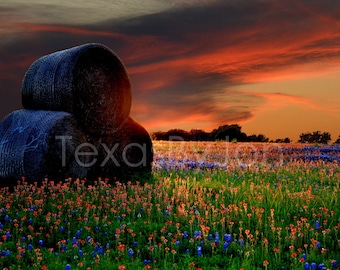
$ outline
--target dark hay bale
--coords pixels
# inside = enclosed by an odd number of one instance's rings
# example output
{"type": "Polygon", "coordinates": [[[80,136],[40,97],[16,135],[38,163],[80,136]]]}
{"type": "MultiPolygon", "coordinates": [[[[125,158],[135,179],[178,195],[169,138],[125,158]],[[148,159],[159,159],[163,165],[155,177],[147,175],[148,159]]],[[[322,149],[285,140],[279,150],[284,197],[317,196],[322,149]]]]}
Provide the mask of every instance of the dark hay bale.
{"type": "Polygon", "coordinates": [[[99,134],[113,134],[127,119],[130,112],[132,97],[130,81],[125,68],[121,60],[108,48],[100,44],[90,43],[57,52],[41,57],[32,64],[26,73],[22,85],[22,102],[25,109],[66,111],[67,112],[73,113],[84,129],[92,133],[99,134]]]}
{"type": "Polygon", "coordinates": [[[16,185],[16,181],[23,176],[30,182],[36,181],[39,182],[45,177],[56,180],[63,180],[68,177],[79,178],[85,177],[87,173],[87,169],[79,165],[74,156],[75,151],[78,146],[86,141],[86,135],[80,130],[76,120],[73,115],[65,112],[25,110],[20,110],[12,113],[4,118],[0,123],[0,183],[3,187],[5,184],[16,185]],[[60,138],[56,138],[56,136],[65,136],[64,139],[60,138]]]}
{"type": "Polygon", "coordinates": [[[98,138],[92,137],[92,143],[97,146],[98,152],[98,158],[95,166],[91,167],[88,175],[89,179],[94,178],[99,176],[104,178],[108,178],[112,181],[115,179],[125,182],[129,180],[137,180],[141,182],[146,182],[151,177],[153,157],[153,149],[152,142],[148,133],[142,126],[130,117],[121,128],[121,129],[114,134],[109,136],[102,136],[98,138]]]}

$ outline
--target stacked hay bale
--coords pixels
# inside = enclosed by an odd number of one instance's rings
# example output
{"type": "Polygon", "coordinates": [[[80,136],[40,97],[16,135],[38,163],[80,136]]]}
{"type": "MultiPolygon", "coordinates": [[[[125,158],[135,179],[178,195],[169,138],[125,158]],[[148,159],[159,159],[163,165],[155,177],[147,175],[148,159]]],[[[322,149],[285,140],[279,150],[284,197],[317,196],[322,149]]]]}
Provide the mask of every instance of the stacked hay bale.
{"type": "Polygon", "coordinates": [[[93,178],[98,177],[108,177],[112,179],[116,177],[121,180],[128,180],[134,175],[150,174],[153,157],[151,140],[146,130],[130,117],[132,98],[130,81],[123,63],[111,50],[100,44],[90,43],[50,54],[40,58],[31,65],[25,75],[22,85],[22,101],[24,110],[16,111],[5,118],[0,124],[0,179],[19,179],[22,175],[33,181],[38,181],[45,177],[60,179],[67,177],[93,178]]]}

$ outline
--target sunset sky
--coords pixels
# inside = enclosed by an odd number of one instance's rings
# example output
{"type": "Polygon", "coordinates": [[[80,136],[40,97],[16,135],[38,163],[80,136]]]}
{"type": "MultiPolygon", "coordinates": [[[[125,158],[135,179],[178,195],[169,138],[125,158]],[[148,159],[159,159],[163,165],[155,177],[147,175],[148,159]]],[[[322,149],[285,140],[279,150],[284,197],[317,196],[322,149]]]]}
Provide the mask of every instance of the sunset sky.
{"type": "Polygon", "coordinates": [[[248,135],[261,133],[272,139],[288,137],[297,142],[300,133],[318,130],[330,132],[334,141],[340,134],[340,1],[330,0],[168,0],[100,0],[94,1],[72,0],[0,0],[0,118],[21,107],[21,82],[26,71],[34,60],[46,54],[89,42],[102,43],[116,52],[126,66],[132,83],[133,101],[131,115],[149,131],[165,131],[172,128],[211,130],[225,124],[239,124],[248,135]]]}

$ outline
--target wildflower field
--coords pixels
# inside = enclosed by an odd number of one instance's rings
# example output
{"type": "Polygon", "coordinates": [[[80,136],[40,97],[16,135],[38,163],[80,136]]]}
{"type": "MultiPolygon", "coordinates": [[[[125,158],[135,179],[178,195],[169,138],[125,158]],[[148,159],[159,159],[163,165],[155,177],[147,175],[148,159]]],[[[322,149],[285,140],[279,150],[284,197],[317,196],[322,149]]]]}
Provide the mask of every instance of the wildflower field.
{"type": "Polygon", "coordinates": [[[99,179],[91,184],[81,179],[69,179],[59,183],[46,179],[42,185],[26,183],[24,179],[20,180],[13,192],[7,188],[0,189],[0,269],[339,269],[340,255],[340,210],[339,206],[340,164],[340,146],[295,145],[291,144],[204,142],[169,142],[155,141],[153,175],[152,179],[142,179],[138,182],[123,183],[110,179],[99,179]]]}

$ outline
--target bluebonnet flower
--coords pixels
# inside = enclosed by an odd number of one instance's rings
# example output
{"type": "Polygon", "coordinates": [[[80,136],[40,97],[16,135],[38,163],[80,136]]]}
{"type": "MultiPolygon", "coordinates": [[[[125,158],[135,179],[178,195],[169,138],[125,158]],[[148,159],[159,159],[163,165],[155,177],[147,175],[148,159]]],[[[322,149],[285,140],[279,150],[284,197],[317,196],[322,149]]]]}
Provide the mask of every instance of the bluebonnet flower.
{"type": "Polygon", "coordinates": [[[7,214],[5,217],[5,221],[8,222],[12,221],[11,220],[7,214]]]}
{"type": "Polygon", "coordinates": [[[202,247],[201,246],[197,246],[197,255],[199,256],[203,256],[202,251],[202,247]]]}
{"type": "Polygon", "coordinates": [[[77,245],[78,244],[77,239],[78,238],[72,237],[72,245],[77,245]]]}
{"type": "Polygon", "coordinates": [[[29,224],[32,224],[33,223],[33,219],[31,217],[28,221],[29,224]]]}
{"type": "Polygon", "coordinates": [[[68,264],[65,266],[65,270],[71,270],[71,266],[72,265],[68,264]]]}
{"type": "Polygon", "coordinates": [[[146,265],[147,265],[151,263],[151,261],[146,259],[142,262],[146,265]]]}
{"type": "Polygon", "coordinates": [[[129,250],[128,248],[128,256],[131,258],[135,257],[134,256],[134,251],[131,247],[129,250]]]}
{"type": "Polygon", "coordinates": [[[81,231],[79,230],[77,230],[76,235],[75,235],[77,239],[79,239],[81,235],[81,231]]]}
{"type": "Polygon", "coordinates": [[[83,257],[84,253],[83,254],[83,250],[80,249],[78,252],[78,256],[81,257],[83,257]]]}
{"type": "Polygon", "coordinates": [[[335,260],[333,260],[332,264],[332,268],[334,268],[334,269],[338,267],[337,261],[335,260]]]}
{"type": "Polygon", "coordinates": [[[315,230],[319,230],[320,228],[320,224],[318,220],[315,222],[315,230]]]}
{"type": "Polygon", "coordinates": [[[65,230],[63,226],[62,225],[59,229],[60,232],[64,232],[65,230]]]}
{"type": "Polygon", "coordinates": [[[138,242],[135,241],[133,244],[134,247],[137,247],[138,246],[138,242]]]}
{"type": "Polygon", "coordinates": [[[178,239],[175,244],[177,245],[175,246],[179,246],[180,245],[180,241],[178,239]]]}
{"type": "Polygon", "coordinates": [[[301,259],[303,259],[305,262],[307,260],[307,256],[304,252],[304,254],[302,254],[301,259]]]}
{"type": "Polygon", "coordinates": [[[317,266],[315,262],[312,262],[311,264],[311,268],[312,270],[316,270],[317,268],[317,266]]]}
{"type": "Polygon", "coordinates": [[[187,231],[184,231],[183,233],[183,237],[186,238],[188,238],[188,234],[187,231]]]}
{"type": "Polygon", "coordinates": [[[305,262],[304,265],[304,270],[309,270],[310,268],[310,264],[307,262],[305,262]]]}
{"type": "Polygon", "coordinates": [[[320,263],[322,264],[319,264],[318,269],[322,270],[325,269],[326,269],[326,267],[324,263],[320,263]]]}
{"type": "Polygon", "coordinates": [[[186,249],[185,252],[185,254],[190,254],[190,250],[188,249],[186,249]]]}
{"type": "Polygon", "coordinates": [[[43,240],[40,239],[38,243],[40,245],[38,246],[43,246],[44,243],[43,240]]]}
{"type": "Polygon", "coordinates": [[[167,208],[165,211],[165,215],[168,216],[169,214],[169,210],[167,208]]]}
{"type": "Polygon", "coordinates": [[[33,249],[33,245],[32,244],[28,244],[28,250],[32,250],[33,249]]]}
{"type": "Polygon", "coordinates": [[[0,221],[0,229],[3,229],[3,225],[0,221]]]}
{"type": "Polygon", "coordinates": [[[244,247],[245,243],[244,239],[240,239],[239,241],[239,245],[242,247],[244,247]]]}
{"type": "Polygon", "coordinates": [[[228,249],[229,245],[228,241],[227,243],[226,241],[223,246],[223,251],[226,251],[228,249]]]}
{"type": "Polygon", "coordinates": [[[11,233],[10,232],[6,232],[6,238],[7,240],[11,239],[11,233]]]}
{"type": "Polygon", "coordinates": [[[232,235],[230,234],[225,234],[224,237],[224,241],[228,243],[231,243],[232,241],[232,235]]]}

